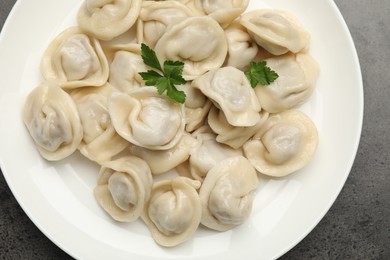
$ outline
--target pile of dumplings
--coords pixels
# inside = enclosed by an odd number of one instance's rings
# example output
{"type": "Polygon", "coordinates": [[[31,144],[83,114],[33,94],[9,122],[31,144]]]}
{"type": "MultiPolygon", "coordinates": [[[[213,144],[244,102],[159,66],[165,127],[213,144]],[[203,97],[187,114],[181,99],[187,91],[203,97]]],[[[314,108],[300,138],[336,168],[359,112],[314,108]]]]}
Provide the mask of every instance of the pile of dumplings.
{"type": "Polygon", "coordinates": [[[255,191],[259,188],[259,174],[275,177],[286,176],[304,167],[312,158],[318,143],[317,130],[311,119],[297,108],[308,100],[315,87],[319,72],[319,66],[309,53],[310,35],[292,14],[282,10],[266,9],[246,11],[249,0],[227,0],[223,1],[197,0],[158,1],[126,0],[111,1],[85,0],[78,11],[76,27],[66,29],[50,43],[43,55],[41,65],[43,80],[27,97],[23,110],[23,120],[40,154],[48,161],[62,160],[77,151],[100,166],[94,195],[101,208],[114,219],[121,222],[132,222],[141,219],[148,227],[154,240],[161,246],[172,247],[188,241],[200,225],[218,231],[227,231],[245,222],[250,217],[255,191]],[[159,95],[155,87],[146,85],[139,73],[149,70],[141,58],[141,42],[154,49],[161,63],[166,60],[182,61],[184,65],[183,76],[188,83],[176,87],[186,93],[186,103],[180,104],[164,95],[159,95]],[[266,60],[269,67],[278,73],[278,79],[269,85],[252,88],[245,74],[251,61],[266,60]],[[132,31],[135,37],[124,40],[132,31]],[[157,180],[155,176],[171,176],[157,180]]]}

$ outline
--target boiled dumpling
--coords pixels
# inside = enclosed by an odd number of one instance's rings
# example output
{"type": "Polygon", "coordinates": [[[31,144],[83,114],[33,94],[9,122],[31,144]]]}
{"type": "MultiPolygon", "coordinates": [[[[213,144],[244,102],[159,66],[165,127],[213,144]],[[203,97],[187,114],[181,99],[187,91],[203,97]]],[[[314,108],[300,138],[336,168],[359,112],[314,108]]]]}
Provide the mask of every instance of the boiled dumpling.
{"type": "Polygon", "coordinates": [[[224,113],[229,124],[236,126],[253,126],[260,121],[260,117],[259,112],[261,111],[261,107],[257,97],[246,76],[243,72],[236,68],[232,67],[222,67],[224,68],[215,69],[199,77],[192,82],[192,86],[201,90],[203,94],[212,100],[224,113]]]}
{"type": "Polygon", "coordinates": [[[107,60],[103,52],[100,44],[98,40],[85,34],[78,27],[73,27],[66,30],[56,37],[50,44],[43,55],[41,67],[43,77],[48,81],[54,81],[56,82],[65,89],[70,89],[87,86],[101,86],[105,84],[108,78],[109,69],[107,60]]]}
{"type": "Polygon", "coordinates": [[[247,141],[263,126],[269,115],[269,113],[264,111],[260,112],[259,114],[261,118],[259,122],[253,126],[247,127],[235,127],[229,124],[223,112],[214,106],[213,106],[209,112],[207,121],[209,125],[213,132],[217,134],[216,141],[228,145],[233,148],[236,149],[240,148],[247,141]]]}
{"type": "Polygon", "coordinates": [[[165,95],[158,95],[156,87],[143,87],[134,90],[128,94],[124,93],[114,93],[110,96],[108,104],[109,112],[114,127],[118,133],[125,139],[134,144],[152,150],[166,150],[175,146],[180,140],[183,134],[185,125],[185,118],[184,105],[178,103],[170,99],[165,95]]]}
{"type": "Polygon", "coordinates": [[[310,35],[302,26],[298,20],[290,13],[282,10],[266,9],[259,9],[243,14],[241,18],[240,22],[248,31],[251,36],[258,44],[269,52],[275,55],[281,55],[288,52],[297,53],[305,50],[308,48],[310,40],[310,35]]]}
{"type": "Polygon", "coordinates": [[[223,28],[225,28],[234,20],[238,17],[245,11],[249,4],[249,0],[196,0],[194,1],[196,8],[204,12],[205,14],[214,19],[219,23],[220,23],[223,28]]]}
{"type": "Polygon", "coordinates": [[[133,26],[137,19],[141,8],[142,0],[89,0],[84,0],[84,1],[79,10],[77,16],[77,23],[82,29],[100,40],[110,40],[126,32],[133,26]]]}
{"type": "Polygon", "coordinates": [[[226,158],[234,157],[242,155],[242,149],[234,149],[224,144],[220,143],[216,141],[216,136],[208,126],[204,126],[196,130],[192,135],[196,138],[196,142],[190,151],[189,166],[190,171],[193,178],[198,180],[203,181],[207,174],[209,170],[222,160],[226,158]]]}
{"type": "Polygon", "coordinates": [[[137,39],[139,43],[144,43],[150,47],[154,48],[157,42],[165,32],[168,25],[178,22],[196,14],[184,4],[177,1],[145,1],[142,5],[141,11],[137,23],[137,39]]]}
{"type": "Polygon", "coordinates": [[[315,126],[308,116],[298,110],[289,110],[284,112],[270,116],[264,127],[256,134],[254,138],[246,143],[243,148],[245,155],[255,168],[259,172],[266,175],[277,177],[285,176],[294,172],[304,167],[310,161],[314,154],[317,146],[318,140],[317,130],[315,126]]]}
{"type": "Polygon", "coordinates": [[[239,156],[225,159],[216,164],[208,173],[200,189],[199,194],[202,206],[202,213],[201,224],[209,228],[219,231],[225,231],[241,224],[248,219],[252,210],[253,199],[254,193],[259,184],[258,177],[255,170],[246,158],[239,156]]]}
{"type": "Polygon", "coordinates": [[[255,41],[253,41],[245,28],[237,22],[233,22],[225,31],[226,35],[228,44],[228,55],[226,63],[227,66],[232,66],[237,68],[241,70],[246,70],[252,60],[254,60],[257,55],[259,49],[255,41]]]}
{"type": "Polygon", "coordinates": [[[205,120],[210,109],[213,103],[205,96],[203,94],[200,90],[195,88],[191,86],[191,83],[187,83],[185,84],[177,86],[177,89],[182,91],[186,94],[185,107],[186,124],[186,128],[185,128],[187,132],[193,132],[204,124],[205,120]]]}
{"type": "Polygon", "coordinates": [[[143,159],[147,162],[150,167],[153,174],[159,174],[164,173],[174,168],[189,158],[190,151],[197,140],[189,134],[185,132],[182,137],[178,144],[170,149],[166,150],[151,150],[141,147],[135,145],[130,147],[130,152],[135,155],[143,159]]]}
{"type": "Polygon", "coordinates": [[[135,89],[145,85],[144,81],[138,72],[143,72],[147,70],[147,68],[142,59],[141,54],[141,46],[138,44],[117,44],[113,45],[105,46],[104,50],[109,61],[110,65],[110,69],[108,82],[119,91],[127,93],[135,89]]]}
{"type": "Polygon", "coordinates": [[[306,102],[313,92],[319,73],[319,67],[316,61],[307,53],[301,53],[297,54],[289,54],[267,59],[267,66],[277,72],[279,76],[274,82],[267,86],[258,85],[255,89],[256,94],[261,104],[263,109],[271,113],[278,113],[298,106],[306,102]]]}
{"type": "Polygon", "coordinates": [[[75,102],[79,113],[83,129],[83,139],[79,147],[80,152],[85,156],[91,160],[100,163],[111,160],[113,157],[129,146],[128,142],[117,134],[113,126],[108,112],[107,103],[108,96],[113,90],[108,84],[99,88],[92,87],[77,89],[71,92],[71,96],[75,102]]]}
{"type": "Polygon", "coordinates": [[[36,147],[41,155],[46,159],[50,161],[55,161],[63,159],[72,154],[77,148],[83,137],[83,131],[76,105],[69,95],[56,84],[44,82],[36,88],[28,95],[23,108],[23,121],[35,143],[36,147]]]}
{"type": "Polygon", "coordinates": [[[187,80],[191,80],[201,75],[210,70],[218,68],[222,66],[227,54],[227,43],[224,31],[216,21],[209,17],[190,17],[172,25],[168,26],[165,33],[157,43],[155,49],[157,56],[160,61],[171,60],[179,60],[184,62],[183,77],[187,80]]]}
{"type": "Polygon", "coordinates": [[[171,180],[161,181],[154,184],[151,197],[149,201],[145,206],[144,214],[142,216],[143,221],[145,222],[151,232],[153,238],[158,244],[167,247],[172,247],[180,244],[190,239],[195,232],[199,225],[201,217],[201,204],[197,190],[201,186],[200,182],[183,177],[176,177],[171,180]]]}
{"type": "Polygon", "coordinates": [[[103,163],[98,178],[98,184],[94,190],[94,196],[101,207],[114,219],[121,222],[132,222],[136,220],[142,215],[145,203],[149,200],[153,182],[150,170],[146,162],[139,158],[132,156],[127,156],[115,160],[103,163]]]}

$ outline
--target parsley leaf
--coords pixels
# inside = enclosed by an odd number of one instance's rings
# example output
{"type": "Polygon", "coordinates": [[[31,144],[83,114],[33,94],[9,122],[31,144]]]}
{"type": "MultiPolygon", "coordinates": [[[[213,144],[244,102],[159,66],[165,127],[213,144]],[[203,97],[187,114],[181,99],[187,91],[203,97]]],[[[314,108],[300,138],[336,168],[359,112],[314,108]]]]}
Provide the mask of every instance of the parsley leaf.
{"type": "Polygon", "coordinates": [[[265,85],[269,85],[274,81],[280,76],[274,71],[268,67],[266,61],[262,61],[258,62],[253,61],[251,62],[250,63],[250,70],[245,73],[252,87],[253,88],[255,88],[258,84],[265,85]]]}
{"type": "Polygon", "coordinates": [[[155,52],[145,44],[141,44],[141,55],[144,63],[152,68],[162,71],[162,69],[155,52]]]}
{"type": "Polygon", "coordinates": [[[148,66],[161,72],[162,74],[154,70],[149,70],[146,72],[139,72],[140,76],[144,79],[147,86],[155,86],[157,90],[160,95],[167,91],[167,96],[172,99],[182,104],[185,102],[186,95],[183,91],[179,91],[174,85],[182,85],[188,82],[182,77],[182,73],[184,68],[184,63],[180,61],[174,61],[168,60],[164,62],[163,67],[161,67],[155,52],[145,44],[141,44],[141,55],[144,62],[148,66]]]}

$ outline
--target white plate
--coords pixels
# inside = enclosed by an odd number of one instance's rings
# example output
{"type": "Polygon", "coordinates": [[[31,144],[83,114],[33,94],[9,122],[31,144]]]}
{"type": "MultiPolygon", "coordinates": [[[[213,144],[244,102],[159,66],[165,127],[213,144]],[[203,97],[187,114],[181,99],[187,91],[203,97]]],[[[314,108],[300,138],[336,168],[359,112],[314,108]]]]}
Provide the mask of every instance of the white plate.
{"type": "Polygon", "coordinates": [[[98,168],[76,154],[62,162],[48,163],[39,156],[21,120],[21,109],[27,94],[42,81],[39,70],[40,57],[50,41],[63,29],[75,23],[75,16],[81,0],[18,0],[3,29],[0,42],[0,123],[0,166],[13,194],[32,221],[57,245],[72,256],[79,259],[164,259],[180,259],[187,257],[194,259],[272,259],[279,257],[299,242],[315,227],[331,206],[342,188],[352,166],[360,138],[363,114],[363,89],[359,64],[355,48],[347,27],[335,4],[330,0],[315,1],[309,0],[252,0],[249,8],[264,6],[275,7],[289,10],[297,16],[312,35],[311,52],[320,64],[321,73],[316,90],[311,100],[301,108],[309,114],[318,127],[320,142],[315,158],[304,170],[283,179],[264,179],[256,197],[251,218],[243,225],[230,231],[221,233],[200,229],[191,240],[180,246],[170,249],[161,248],[155,244],[145,226],[140,222],[128,224],[118,224],[111,220],[96,203],[92,194],[98,168]]]}

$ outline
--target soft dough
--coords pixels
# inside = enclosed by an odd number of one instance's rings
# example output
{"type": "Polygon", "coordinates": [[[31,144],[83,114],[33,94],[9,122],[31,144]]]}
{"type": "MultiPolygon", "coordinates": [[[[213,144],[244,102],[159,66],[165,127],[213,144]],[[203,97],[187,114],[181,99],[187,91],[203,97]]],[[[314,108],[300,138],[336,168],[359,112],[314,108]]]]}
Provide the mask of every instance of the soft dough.
{"type": "Polygon", "coordinates": [[[255,135],[253,139],[244,144],[243,148],[245,155],[255,168],[259,172],[263,174],[276,177],[280,177],[288,175],[306,166],[312,158],[317,147],[318,139],[318,135],[316,127],[309,117],[299,110],[290,110],[270,116],[263,128],[255,135]]]}
{"type": "Polygon", "coordinates": [[[139,43],[146,43],[149,47],[154,48],[157,42],[165,32],[168,25],[175,23],[187,18],[195,15],[194,11],[187,7],[185,4],[178,1],[147,1],[143,2],[139,18],[137,21],[137,39],[139,43]]]}
{"type": "Polygon", "coordinates": [[[209,171],[205,179],[199,192],[199,196],[202,204],[202,214],[201,223],[207,227],[219,231],[226,231],[242,223],[249,218],[252,208],[254,193],[259,184],[258,178],[255,170],[246,158],[239,156],[222,160],[209,171]]]}
{"type": "Polygon", "coordinates": [[[201,90],[203,94],[213,101],[216,106],[222,110],[227,120],[232,126],[243,126],[241,127],[253,126],[259,122],[260,120],[259,112],[261,111],[261,106],[255,93],[244,73],[235,67],[224,67],[222,68],[214,69],[199,77],[192,82],[192,87],[196,88],[201,90]]]}
{"type": "Polygon", "coordinates": [[[154,183],[151,197],[145,208],[142,218],[148,227],[155,241],[160,245],[167,247],[172,247],[187,241],[195,232],[199,225],[201,217],[201,204],[197,190],[200,186],[200,182],[184,177],[176,177],[170,180],[162,181],[154,183]]]}
{"type": "Polygon", "coordinates": [[[108,96],[113,90],[108,83],[107,85],[99,88],[91,87],[77,89],[71,92],[71,98],[75,101],[81,120],[83,131],[83,139],[79,147],[80,152],[85,156],[91,160],[100,163],[111,160],[116,155],[129,146],[128,142],[117,134],[111,122],[110,116],[108,112],[107,103],[108,96]]]}
{"type": "Polygon", "coordinates": [[[263,86],[259,85],[255,89],[256,94],[262,106],[262,108],[270,113],[277,113],[294,108],[306,102],[313,93],[319,73],[319,67],[316,61],[307,53],[300,53],[298,54],[288,54],[267,59],[266,60],[269,67],[278,73],[279,77],[268,86],[263,86]]]}
{"type": "Polygon", "coordinates": [[[157,56],[161,62],[168,60],[179,60],[185,63],[183,74],[183,77],[187,80],[191,80],[201,75],[210,70],[218,68],[222,66],[227,54],[227,44],[225,32],[217,22],[211,18],[206,16],[200,17],[191,17],[171,25],[167,27],[165,34],[160,38],[156,45],[155,50],[157,56]]]}
{"type": "Polygon", "coordinates": [[[275,55],[281,55],[288,52],[297,53],[308,49],[310,39],[310,35],[302,26],[298,19],[290,13],[286,11],[274,9],[259,9],[243,14],[241,17],[240,22],[248,31],[252,37],[258,44],[269,52],[275,55]]]}
{"type": "Polygon", "coordinates": [[[76,105],[70,96],[56,84],[52,83],[44,82],[33,90],[28,96],[23,107],[23,120],[40,154],[46,159],[50,161],[57,161],[65,158],[73,153],[77,148],[83,137],[83,131],[76,105]]]}
{"type": "Polygon", "coordinates": [[[107,60],[105,56],[98,40],[86,34],[79,27],[72,27],[64,31],[52,41],[44,53],[41,64],[41,69],[44,79],[48,81],[56,81],[63,89],[71,89],[88,86],[101,86],[105,84],[108,78],[109,69],[107,60]]]}
{"type": "Polygon", "coordinates": [[[108,106],[110,116],[115,129],[123,138],[138,146],[153,150],[166,150],[175,146],[180,140],[183,134],[185,126],[185,118],[184,105],[174,102],[165,95],[158,95],[156,87],[144,87],[133,90],[129,93],[114,93],[109,97],[108,106]]]}
{"type": "Polygon", "coordinates": [[[79,10],[77,16],[78,25],[85,31],[97,38],[101,40],[110,40],[126,32],[133,26],[137,19],[141,8],[142,0],[84,0],[84,1],[79,10]]]}
{"type": "Polygon", "coordinates": [[[94,196],[101,207],[114,219],[121,222],[132,222],[138,219],[142,214],[144,208],[144,204],[149,200],[153,181],[151,173],[147,163],[138,157],[131,156],[127,156],[115,160],[103,163],[98,178],[98,183],[94,190],[94,196]]]}
{"type": "Polygon", "coordinates": [[[195,7],[210,17],[214,19],[219,23],[220,23],[223,28],[225,28],[234,20],[238,17],[245,11],[249,4],[249,0],[194,0],[195,7]]]}

